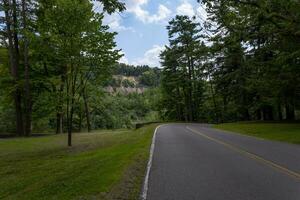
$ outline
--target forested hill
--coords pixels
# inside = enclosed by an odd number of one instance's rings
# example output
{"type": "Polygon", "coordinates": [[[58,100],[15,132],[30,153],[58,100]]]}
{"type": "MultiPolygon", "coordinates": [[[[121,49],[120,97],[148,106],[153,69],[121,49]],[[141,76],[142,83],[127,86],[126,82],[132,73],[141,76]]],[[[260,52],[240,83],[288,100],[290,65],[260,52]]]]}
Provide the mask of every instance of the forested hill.
{"type": "Polygon", "coordinates": [[[114,66],[114,70],[113,77],[104,83],[106,88],[110,93],[118,91],[123,93],[142,92],[146,89],[149,88],[154,88],[159,86],[161,73],[161,69],[157,68],[152,68],[146,65],[141,66],[137,66],[122,64],[122,63],[114,66]]]}

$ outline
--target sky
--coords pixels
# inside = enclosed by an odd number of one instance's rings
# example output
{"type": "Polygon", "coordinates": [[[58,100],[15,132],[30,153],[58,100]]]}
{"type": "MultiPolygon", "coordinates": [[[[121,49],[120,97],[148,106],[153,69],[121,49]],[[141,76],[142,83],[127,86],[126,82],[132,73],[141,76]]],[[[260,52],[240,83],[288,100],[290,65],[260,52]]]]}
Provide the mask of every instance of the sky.
{"type": "MultiPolygon", "coordinates": [[[[116,39],[118,49],[122,49],[123,57],[120,62],[133,65],[148,65],[152,67],[160,67],[159,56],[160,53],[168,43],[168,37],[166,27],[169,20],[173,18],[176,14],[181,15],[187,15],[191,17],[196,16],[200,16],[200,18],[205,18],[205,11],[197,2],[197,0],[123,0],[126,5],[126,11],[122,13],[115,13],[111,15],[107,15],[104,20],[104,23],[110,26],[111,31],[119,32],[116,39]]],[[[96,9],[97,5],[95,5],[96,9]]]]}

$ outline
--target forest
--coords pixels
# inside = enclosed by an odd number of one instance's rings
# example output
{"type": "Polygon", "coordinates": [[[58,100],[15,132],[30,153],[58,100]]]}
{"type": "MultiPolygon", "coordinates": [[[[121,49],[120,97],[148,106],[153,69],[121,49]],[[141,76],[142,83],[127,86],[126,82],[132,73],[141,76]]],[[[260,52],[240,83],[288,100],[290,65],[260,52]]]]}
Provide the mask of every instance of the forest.
{"type": "MultiPolygon", "coordinates": [[[[103,5],[103,11],[99,13],[94,11],[92,1],[57,0],[53,1],[19,1],[3,0],[1,4],[1,25],[0,78],[1,83],[0,100],[0,133],[13,134],[20,136],[29,136],[33,133],[50,132],[62,133],[68,132],[70,138],[73,131],[79,132],[84,129],[89,131],[100,128],[130,128],[137,122],[156,117],[154,104],[156,95],[153,90],[158,86],[160,70],[144,66],[136,67],[116,64],[122,55],[117,48],[114,40],[116,33],[109,31],[109,27],[103,24],[104,13],[122,12],[125,8],[124,3],[117,1],[100,1],[103,5]],[[127,81],[126,87],[145,87],[150,89],[142,94],[133,93],[126,95],[120,93],[108,94],[105,90],[106,85],[115,86],[112,82],[116,82],[112,75],[137,77],[139,84],[136,86],[127,81]]],[[[71,145],[71,137],[68,141],[71,145]]]]}
{"type": "Polygon", "coordinates": [[[235,0],[202,0],[202,5],[206,10],[208,16],[206,20],[195,18],[191,19],[186,16],[177,16],[169,22],[167,28],[169,36],[169,44],[161,54],[163,68],[162,77],[162,102],[165,118],[180,121],[197,121],[218,123],[223,122],[262,120],[266,121],[275,120],[292,120],[299,119],[300,101],[300,7],[299,1],[263,0],[259,1],[235,0]]]}
{"type": "MultiPolygon", "coordinates": [[[[51,123],[56,123],[56,132],[64,132],[64,122],[68,133],[68,143],[71,147],[74,116],[81,108],[79,101],[84,101],[85,109],[88,110],[88,95],[89,85],[94,85],[109,75],[111,70],[108,66],[114,64],[121,56],[120,51],[116,49],[114,38],[116,33],[109,32],[107,26],[102,24],[103,14],[94,12],[92,3],[88,1],[61,0],[53,1],[3,0],[1,4],[1,12],[5,14],[1,16],[1,42],[5,49],[1,52],[6,55],[1,64],[8,67],[1,67],[1,92],[5,94],[0,97],[6,99],[6,105],[1,103],[1,118],[5,120],[2,126],[16,127],[14,131],[19,136],[30,136],[35,125],[40,123],[39,119],[43,118],[55,109],[56,119],[51,123]],[[5,121],[9,121],[14,124],[10,126],[5,121]]],[[[110,13],[117,11],[123,11],[125,8],[124,4],[117,1],[103,0],[103,11],[110,13]]],[[[86,112],[87,127],[90,131],[91,125],[89,111],[86,112]]]]}

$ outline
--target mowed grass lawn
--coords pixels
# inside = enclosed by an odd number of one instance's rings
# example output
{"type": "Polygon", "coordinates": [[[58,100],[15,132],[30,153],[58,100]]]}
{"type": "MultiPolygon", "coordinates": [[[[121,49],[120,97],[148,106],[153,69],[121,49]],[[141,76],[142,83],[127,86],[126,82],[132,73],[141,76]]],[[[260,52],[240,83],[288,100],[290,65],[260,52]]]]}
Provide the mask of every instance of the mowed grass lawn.
{"type": "Polygon", "coordinates": [[[73,143],[73,148],[66,147],[67,135],[56,135],[32,138],[0,139],[0,199],[57,199],[61,200],[68,199],[127,199],[131,200],[138,199],[142,185],[148,159],[149,149],[154,130],[157,125],[152,125],[136,130],[106,131],[91,133],[74,134],[73,143]]]}
{"type": "Polygon", "coordinates": [[[279,141],[300,144],[300,123],[266,123],[256,122],[258,123],[250,122],[241,122],[239,123],[228,123],[216,125],[214,127],[218,129],[230,131],[239,133],[252,136],[258,137],[266,139],[279,141]]]}

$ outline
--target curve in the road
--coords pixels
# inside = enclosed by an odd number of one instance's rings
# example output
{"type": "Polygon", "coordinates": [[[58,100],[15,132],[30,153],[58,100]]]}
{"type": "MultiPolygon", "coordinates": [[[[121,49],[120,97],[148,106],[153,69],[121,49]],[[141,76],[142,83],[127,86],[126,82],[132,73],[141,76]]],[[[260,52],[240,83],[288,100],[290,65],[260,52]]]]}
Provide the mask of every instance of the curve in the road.
{"type": "Polygon", "coordinates": [[[144,200],[242,200],[300,200],[300,146],[261,140],[251,137],[236,134],[232,134],[214,129],[207,125],[191,124],[169,124],[157,128],[154,135],[151,147],[149,160],[142,198],[144,200]]]}
{"type": "Polygon", "coordinates": [[[226,142],[220,140],[206,135],[202,133],[187,126],[186,127],[187,129],[208,139],[225,146],[230,149],[248,157],[255,160],[260,162],[275,169],[292,177],[300,181],[300,174],[284,167],[269,160],[265,159],[262,157],[243,149],[226,142]]]}

